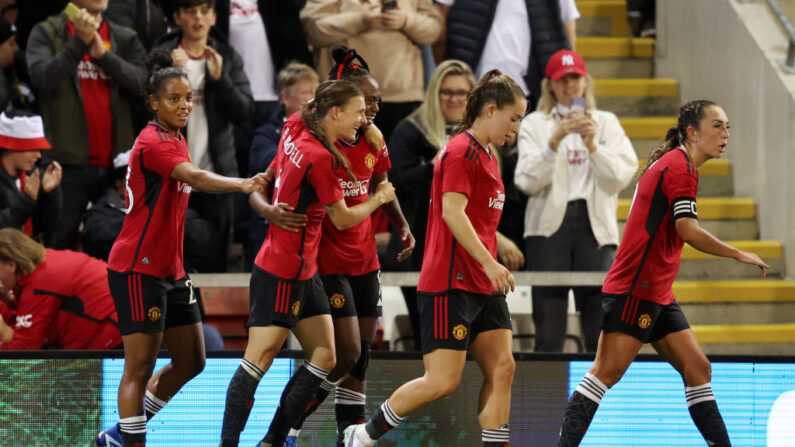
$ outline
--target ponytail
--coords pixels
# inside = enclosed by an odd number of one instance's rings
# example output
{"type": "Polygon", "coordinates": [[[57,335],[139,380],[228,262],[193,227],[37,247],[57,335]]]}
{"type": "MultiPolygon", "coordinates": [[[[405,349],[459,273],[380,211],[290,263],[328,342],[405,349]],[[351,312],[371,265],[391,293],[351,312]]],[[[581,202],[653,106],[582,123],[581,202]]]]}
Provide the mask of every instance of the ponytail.
{"type": "Polygon", "coordinates": [[[342,107],[353,97],[362,95],[361,91],[349,81],[339,80],[337,81],[326,81],[319,85],[315,93],[315,97],[304,105],[302,111],[302,117],[307,126],[311,129],[324,146],[344,169],[352,181],[357,180],[350,167],[347,159],[330,139],[320,122],[333,107],[342,107]]]}
{"type": "Polygon", "coordinates": [[[521,88],[513,79],[496,69],[491,69],[481,79],[472,91],[468,94],[465,114],[462,120],[454,130],[453,135],[460,133],[467,129],[471,128],[476,120],[480,115],[484,106],[489,103],[494,103],[498,109],[515,104],[518,98],[524,98],[525,95],[521,88]]]}
{"type": "Polygon", "coordinates": [[[683,145],[687,142],[687,127],[693,127],[698,129],[703,118],[707,108],[717,104],[708,100],[696,100],[683,105],[680,109],[677,126],[671,127],[667,132],[663,144],[652,151],[649,155],[641,175],[647,171],[651,165],[669,151],[683,145]]]}

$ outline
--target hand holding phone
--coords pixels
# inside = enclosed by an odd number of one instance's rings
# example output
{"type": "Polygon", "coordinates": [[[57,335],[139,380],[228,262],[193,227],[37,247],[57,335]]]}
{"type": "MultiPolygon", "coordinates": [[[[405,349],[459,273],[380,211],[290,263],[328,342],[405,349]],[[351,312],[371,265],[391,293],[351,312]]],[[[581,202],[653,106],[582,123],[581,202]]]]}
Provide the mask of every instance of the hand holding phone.
{"type": "Polygon", "coordinates": [[[584,97],[574,97],[570,99],[569,108],[571,112],[578,110],[580,115],[584,116],[586,109],[586,101],[584,97]]]}
{"type": "Polygon", "coordinates": [[[397,8],[397,0],[382,0],[382,7],[381,11],[384,12],[393,9],[397,8]]]}

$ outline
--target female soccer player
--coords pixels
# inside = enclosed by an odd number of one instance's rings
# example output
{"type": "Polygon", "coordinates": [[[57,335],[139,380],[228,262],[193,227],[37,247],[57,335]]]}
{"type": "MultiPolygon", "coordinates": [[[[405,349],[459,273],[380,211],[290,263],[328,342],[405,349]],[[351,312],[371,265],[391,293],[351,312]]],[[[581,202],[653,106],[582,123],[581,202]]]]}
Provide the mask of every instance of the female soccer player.
{"type": "MultiPolygon", "coordinates": [[[[342,232],[328,219],[324,219],[318,255],[319,272],[329,303],[333,322],[337,363],[320,386],[303,416],[292,428],[285,445],[291,447],[297,446],[297,437],[305,419],[317,409],[335,387],[335,409],[338,431],[338,442],[341,442],[343,428],[363,420],[366,400],[365,389],[365,375],[369,359],[369,351],[375,335],[376,320],[380,315],[380,267],[373,227],[369,216],[359,224],[342,232]]],[[[379,135],[377,146],[371,146],[365,139],[365,128],[370,128],[379,109],[380,95],[378,83],[370,73],[366,63],[354,50],[337,45],[331,52],[337,64],[331,69],[330,78],[349,80],[361,90],[365,98],[367,122],[352,141],[338,139],[334,144],[347,158],[356,180],[352,181],[342,167],[338,166],[335,173],[342,188],[346,204],[350,207],[366,201],[370,185],[385,181],[391,165],[387,149],[379,135]]],[[[399,229],[404,249],[398,256],[399,261],[406,259],[413,251],[414,239],[396,199],[382,206],[391,223],[399,229]]]]}
{"type": "Polygon", "coordinates": [[[387,431],[395,427],[410,413],[429,403],[453,392],[458,386],[465,363],[468,347],[484,374],[479,405],[479,417],[484,445],[501,446],[508,442],[511,384],[515,367],[512,352],[511,324],[504,293],[514,288],[514,276],[496,260],[497,245],[496,232],[505,199],[503,184],[491,145],[501,146],[517,133],[526,108],[526,99],[520,87],[510,77],[492,69],[483,77],[467,99],[466,113],[454,136],[440,153],[434,168],[426,248],[417,294],[426,375],[400,386],[366,423],[347,427],[344,432],[344,446],[370,446],[387,431]]]}
{"type": "Polygon", "coordinates": [[[155,116],[140,133],[130,155],[127,178],[127,214],[121,231],[109,255],[108,268],[108,281],[119,318],[119,326],[123,338],[125,357],[124,370],[119,389],[118,401],[120,420],[117,426],[99,434],[97,441],[101,446],[113,439],[113,445],[118,444],[119,432],[125,446],[145,446],[146,422],[189,380],[203,370],[205,359],[204,344],[199,310],[190,281],[183,268],[183,241],[185,214],[191,189],[248,193],[265,188],[266,180],[264,173],[248,179],[230,178],[199,169],[191,162],[186,141],[180,130],[185,126],[192,107],[192,93],[186,74],[174,66],[170,56],[164,49],[151,52],[148,62],[148,103],[155,116]],[[158,351],[164,339],[172,357],[171,362],[152,376],[158,351]]]}
{"type": "Polygon", "coordinates": [[[602,289],[603,322],[595,362],[570,398],[561,431],[560,447],[579,446],[606,390],[619,381],[644,343],[648,343],[682,375],[688,408],[695,425],[710,446],[730,446],[730,441],[711,389],[711,367],[672,292],[672,284],[679,269],[680,256],[684,242],[703,252],[718,256],[733,258],[740,262],[759,266],[763,277],[769,267],[755,254],[741,251],[717,239],[698,224],[696,197],[698,182],[698,167],[711,158],[720,158],[725,151],[729,136],[729,122],[724,109],[711,101],[697,100],[686,104],[680,109],[678,124],[667,132],[664,145],[651,154],[636,190],[623,238],[602,289]]]}
{"type": "Polygon", "coordinates": [[[387,181],[378,184],[376,191],[363,202],[350,208],[346,204],[336,169],[341,166],[348,174],[348,181],[355,181],[346,157],[333,144],[340,139],[352,141],[365,122],[365,100],[360,89],[348,81],[326,81],[318,87],[314,99],[305,105],[301,114],[294,114],[285,124],[277,155],[266,172],[275,178],[272,198],[254,194],[251,200],[256,211],[276,223],[284,213],[305,214],[303,226],[276,224],[271,226],[266,240],[256,258],[251,278],[250,293],[249,341],[243,359],[228,388],[221,440],[221,446],[236,446],[249,414],[257,385],[278,353],[290,330],[294,331],[304,350],[307,360],[295,374],[282,394],[280,408],[260,445],[282,447],[292,424],[300,419],[322,380],[326,378],[336,362],[333,327],[328,301],[317,273],[317,254],[322,222],[326,214],[338,231],[351,228],[360,223],[377,208],[394,199],[394,187],[387,181]]]}

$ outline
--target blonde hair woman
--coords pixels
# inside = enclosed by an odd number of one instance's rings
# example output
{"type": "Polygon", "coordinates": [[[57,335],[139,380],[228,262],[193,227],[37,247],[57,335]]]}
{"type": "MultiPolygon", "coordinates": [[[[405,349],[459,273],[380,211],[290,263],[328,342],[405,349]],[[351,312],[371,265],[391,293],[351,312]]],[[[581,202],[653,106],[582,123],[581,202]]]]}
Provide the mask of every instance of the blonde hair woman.
{"type": "MultiPolygon", "coordinates": [[[[538,109],[523,120],[518,139],[518,159],[514,180],[517,188],[530,196],[526,207],[524,231],[528,269],[532,271],[607,271],[613,259],[618,241],[616,214],[618,193],[628,185],[638,168],[637,156],[615,114],[598,110],[593,97],[593,82],[580,55],[570,50],[561,50],[549,58],[538,109]]],[[[536,352],[562,352],[565,339],[569,287],[533,287],[532,293],[536,352]]],[[[592,352],[596,350],[601,323],[600,287],[574,287],[575,301],[580,312],[586,350],[592,352]]]]}

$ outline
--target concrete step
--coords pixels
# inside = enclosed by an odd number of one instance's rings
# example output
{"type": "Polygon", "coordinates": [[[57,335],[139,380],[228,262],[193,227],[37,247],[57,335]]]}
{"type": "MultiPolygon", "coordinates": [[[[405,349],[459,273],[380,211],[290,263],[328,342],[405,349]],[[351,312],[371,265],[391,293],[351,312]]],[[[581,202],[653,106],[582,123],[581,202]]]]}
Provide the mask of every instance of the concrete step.
{"type": "Polygon", "coordinates": [[[678,91],[678,85],[676,79],[634,78],[596,79],[594,88],[598,107],[603,110],[608,110],[619,116],[677,116],[679,106],[678,91]]]}
{"type": "MultiPolygon", "coordinates": [[[[795,346],[795,323],[790,322],[786,323],[770,324],[747,324],[695,325],[691,326],[704,352],[709,355],[791,355],[795,346]]],[[[653,346],[646,345],[641,349],[641,353],[654,353],[653,346]]]]}
{"type": "MultiPolygon", "coordinates": [[[[698,211],[700,220],[727,219],[750,219],[755,218],[755,205],[753,199],[728,197],[729,198],[703,198],[697,200],[698,211]]],[[[625,221],[629,211],[630,203],[630,199],[620,199],[618,204],[617,219],[625,221]]]]}
{"type": "Polygon", "coordinates": [[[579,35],[586,36],[600,36],[604,37],[609,36],[619,37],[626,36],[628,31],[626,4],[626,0],[589,0],[585,1],[577,1],[577,7],[581,15],[577,22],[577,31],[579,35]]]}
{"type": "MultiPolygon", "coordinates": [[[[722,240],[748,240],[757,238],[759,235],[759,227],[756,219],[731,219],[709,220],[701,219],[699,222],[701,226],[715,236],[722,240]]],[[[618,221],[619,227],[620,237],[623,236],[625,221],[618,221]]]]}
{"type": "Polygon", "coordinates": [[[732,325],[743,324],[778,324],[789,323],[795,320],[795,301],[785,303],[733,303],[685,304],[681,305],[691,325],[728,324],[732,325]]]}
{"type": "Polygon", "coordinates": [[[654,55],[654,39],[648,38],[604,37],[578,37],[576,43],[577,52],[585,58],[592,59],[638,58],[651,59],[654,55]]]}
{"type": "MultiPolygon", "coordinates": [[[[619,117],[619,120],[627,135],[631,139],[647,139],[662,140],[670,128],[677,125],[677,116],[664,116],[662,117],[619,117]]],[[[652,148],[656,146],[652,144],[652,148]]]]}
{"type": "MultiPolygon", "coordinates": [[[[698,197],[729,197],[734,196],[733,181],[730,164],[727,159],[715,159],[710,160],[699,168],[699,180],[698,197]]],[[[637,181],[633,179],[632,183],[619,193],[619,197],[631,199],[633,195],[637,181]]],[[[645,165],[646,159],[639,159],[640,169],[642,170],[645,165]]]]}
{"type": "Polygon", "coordinates": [[[653,78],[654,74],[654,58],[586,58],[586,67],[589,74],[595,79],[624,78],[653,78]]]}
{"type": "MultiPolygon", "coordinates": [[[[761,278],[761,273],[759,268],[751,265],[740,263],[732,259],[717,257],[697,250],[686,243],[682,251],[680,267],[677,279],[756,279],[761,278]]],[[[785,271],[782,246],[779,241],[752,240],[726,240],[727,243],[741,250],[754,253],[764,260],[771,268],[766,274],[771,277],[781,277],[785,271]]]]}
{"type": "Polygon", "coordinates": [[[767,280],[733,281],[676,281],[673,290],[690,323],[696,325],[720,324],[771,324],[790,323],[795,315],[795,282],[790,281],[767,280]]]}

